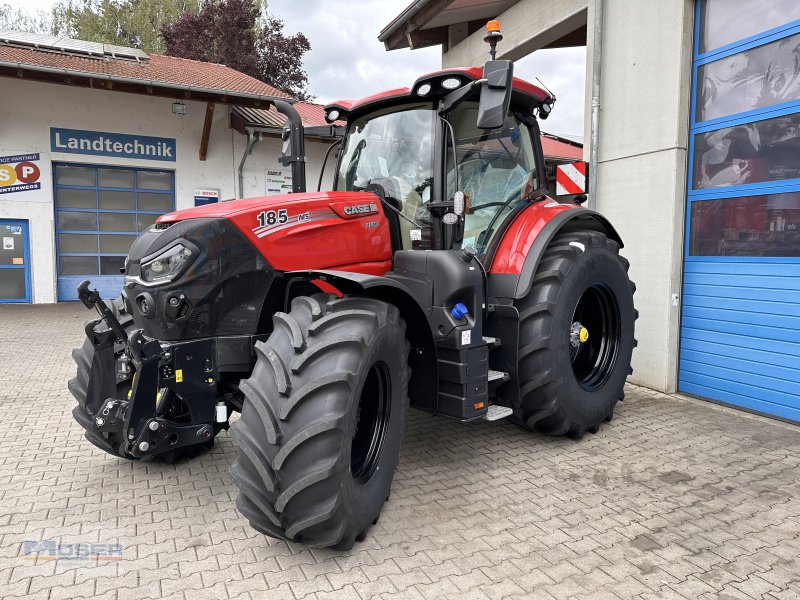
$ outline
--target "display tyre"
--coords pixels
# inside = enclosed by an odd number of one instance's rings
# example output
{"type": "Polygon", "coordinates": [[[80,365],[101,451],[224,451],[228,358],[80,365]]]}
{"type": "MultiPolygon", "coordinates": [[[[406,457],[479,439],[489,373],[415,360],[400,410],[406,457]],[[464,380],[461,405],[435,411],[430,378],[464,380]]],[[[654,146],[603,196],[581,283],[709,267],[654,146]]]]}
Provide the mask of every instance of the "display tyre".
{"type": "Polygon", "coordinates": [[[395,306],[370,298],[316,295],[294,299],[289,313],[276,313],[273,318],[274,329],[267,341],[256,344],[257,361],[250,378],[239,384],[245,397],[241,417],[232,427],[239,454],[229,470],[239,490],[237,507],[255,529],[269,536],[316,547],[351,548],[354,542],[363,540],[370,525],[376,521],[389,494],[403,432],[410,372],[408,365],[409,345],[405,338],[405,325],[395,306]]]}
{"type": "Polygon", "coordinates": [[[514,406],[514,420],[531,430],[580,439],[586,431],[596,433],[602,422],[611,420],[616,403],[623,398],[625,381],[631,370],[631,355],[635,346],[634,323],[638,315],[633,303],[634,284],[628,278],[628,261],[619,254],[619,245],[602,233],[591,231],[577,231],[557,235],[551,242],[538,267],[530,293],[515,303],[520,315],[518,372],[520,385],[519,405],[514,406]]]}
{"type": "MultiPolygon", "coordinates": [[[[77,372],[75,377],[69,380],[68,388],[79,404],[73,408],[73,416],[84,429],[86,438],[97,447],[115,456],[131,459],[124,451],[124,441],[121,435],[116,433],[100,433],[93,426],[94,417],[86,407],[86,400],[94,348],[90,341],[87,337],[81,347],[73,349],[72,356],[77,365],[77,372]]],[[[126,311],[121,297],[111,301],[105,301],[128,335],[134,330],[133,318],[126,311]]],[[[127,379],[117,383],[116,397],[125,399],[131,387],[131,380],[127,379]]],[[[115,343],[115,359],[121,355],[123,349],[121,343],[115,343]]]]}

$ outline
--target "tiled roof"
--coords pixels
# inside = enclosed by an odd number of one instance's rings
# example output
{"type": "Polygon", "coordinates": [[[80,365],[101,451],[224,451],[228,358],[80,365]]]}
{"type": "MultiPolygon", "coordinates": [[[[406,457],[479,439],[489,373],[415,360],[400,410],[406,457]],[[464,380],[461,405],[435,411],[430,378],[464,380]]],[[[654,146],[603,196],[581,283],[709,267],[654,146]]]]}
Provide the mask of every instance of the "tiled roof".
{"type": "Polygon", "coordinates": [[[149,60],[125,60],[106,57],[89,57],[66,53],[0,44],[0,65],[37,69],[62,70],[72,73],[106,78],[134,80],[147,84],[183,89],[187,88],[218,91],[223,94],[234,96],[238,94],[268,98],[291,98],[287,94],[263,82],[223,65],[154,54],[149,54],[149,60]]]}
{"type": "Polygon", "coordinates": [[[577,146],[554,138],[545,134],[541,136],[542,149],[545,158],[560,159],[567,159],[579,161],[583,159],[583,150],[582,146],[577,146]]]}

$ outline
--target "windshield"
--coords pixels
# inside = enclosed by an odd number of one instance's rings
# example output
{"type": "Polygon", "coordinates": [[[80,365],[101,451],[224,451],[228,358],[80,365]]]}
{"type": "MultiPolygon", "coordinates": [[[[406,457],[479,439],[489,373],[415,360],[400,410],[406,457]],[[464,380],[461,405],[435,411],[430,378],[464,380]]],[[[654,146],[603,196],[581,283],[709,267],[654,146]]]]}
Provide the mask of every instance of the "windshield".
{"type": "Polygon", "coordinates": [[[389,178],[394,180],[406,196],[412,192],[423,202],[429,202],[433,177],[433,140],[435,113],[429,106],[410,107],[403,106],[370,115],[353,121],[349,129],[339,166],[336,189],[340,191],[362,191],[372,181],[389,178]]]}
{"type": "MultiPolygon", "coordinates": [[[[502,129],[484,130],[476,127],[478,106],[476,102],[464,102],[451,112],[448,119],[453,126],[458,166],[458,187],[468,198],[468,209],[465,215],[465,228],[462,246],[473,246],[479,254],[483,254],[502,223],[519,203],[527,200],[525,192],[530,192],[538,187],[536,166],[531,138],[530,128],[512,115],[508,115],[502,129]]],[[[452,143],[448,139],[447,160],[447,198],[453,198],[456,181],[452,155],[452,143]]]]}

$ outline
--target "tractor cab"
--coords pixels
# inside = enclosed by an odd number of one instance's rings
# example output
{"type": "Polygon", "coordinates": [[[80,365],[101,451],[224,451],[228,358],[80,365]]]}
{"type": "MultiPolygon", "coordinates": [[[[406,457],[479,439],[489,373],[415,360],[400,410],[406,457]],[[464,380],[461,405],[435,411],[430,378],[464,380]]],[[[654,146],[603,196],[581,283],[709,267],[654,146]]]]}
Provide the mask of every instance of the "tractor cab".
{"type": "Polygon", "coordinates": [[[509,61],[491,61],[482,69],[476,67],[443,70],[420,77],[412,86],[374,95],[357,101],[337,101],[325,107],[328,122],[345,119],[348,124],[335,175],[334,189],[338,191],[371,191],[382,197],[392,214],[395,249],[451,249],[472,246],[481,257],[487,253],[503,224],[522,205],[543,194],[544,165],[536,116],[548,115],[555,99],[547,92],[512,76],[513,64],[509,61]]]}

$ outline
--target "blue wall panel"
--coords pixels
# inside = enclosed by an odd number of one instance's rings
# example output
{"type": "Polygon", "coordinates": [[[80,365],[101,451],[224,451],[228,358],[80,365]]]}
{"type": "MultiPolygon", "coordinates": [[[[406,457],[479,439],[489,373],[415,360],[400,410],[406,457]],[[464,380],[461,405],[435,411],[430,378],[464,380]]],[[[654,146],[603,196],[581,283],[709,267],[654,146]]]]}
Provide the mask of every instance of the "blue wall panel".
{"type": "Polygon", "coordinates": [[[679,387],[681,391],[795,421],[800,421],[800,261],[775,263],[756,259],[745,262],[708,257],[703,259],[690,259],[686,261],[679,387]]]}

